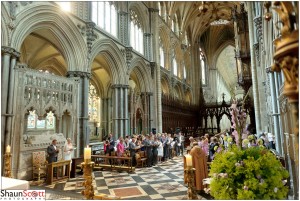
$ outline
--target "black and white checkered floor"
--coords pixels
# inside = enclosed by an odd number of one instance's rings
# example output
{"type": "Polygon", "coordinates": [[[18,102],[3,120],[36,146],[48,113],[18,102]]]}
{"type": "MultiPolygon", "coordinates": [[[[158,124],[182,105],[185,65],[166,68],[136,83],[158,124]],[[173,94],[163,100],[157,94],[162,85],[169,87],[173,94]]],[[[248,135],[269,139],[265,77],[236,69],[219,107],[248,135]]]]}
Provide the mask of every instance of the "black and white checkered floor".
{"type": "MultiPolygon", "coordinates": [[[[183,162],[182,157],[174,157],[173,159],[166,162],[161,163],[156,166],[149,168],[136,168],[136,172],[132,173],[112,171],[93,171],[94,177],[93,183],[95,191],[95,194],[102,193],[115,196],[119,196],[123,199],[128,200],[169,200],[182,199],[187,193],[187,188],[184,184],[183,179],[183,162]]],[[[46,186],[46,199],[52,200],[57,199],[79,199],[78,195],[83,198],[80,193],[84,188],[82,184],[83,179],[82,175],[77,175],[77,177],[69,180],[69,181],[46,186]],[[52,195],[52,192],[56,192],[57,190],[65,193],[65,197],[56,195],[52,195]]]]}

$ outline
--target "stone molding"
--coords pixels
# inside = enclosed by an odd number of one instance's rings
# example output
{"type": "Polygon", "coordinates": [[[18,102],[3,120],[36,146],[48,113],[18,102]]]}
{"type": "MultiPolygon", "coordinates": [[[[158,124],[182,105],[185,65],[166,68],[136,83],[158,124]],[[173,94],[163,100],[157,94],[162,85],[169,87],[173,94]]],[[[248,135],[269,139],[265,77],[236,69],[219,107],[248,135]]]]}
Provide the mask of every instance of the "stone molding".
{"type": "Polygon", "coordinates": [[[79,77],[83,78],[87,77],[89,80],[91,77],[91,73],[87,72],[77,71],[68,71],[66,76],[71,78],[74,77],[79,77]]]}
{"type": "Polygon", "coordinates": [[[114,89],[118,88],[129,89],[130,86],[125,84],[115,84],[110,86],[114,89]]]}

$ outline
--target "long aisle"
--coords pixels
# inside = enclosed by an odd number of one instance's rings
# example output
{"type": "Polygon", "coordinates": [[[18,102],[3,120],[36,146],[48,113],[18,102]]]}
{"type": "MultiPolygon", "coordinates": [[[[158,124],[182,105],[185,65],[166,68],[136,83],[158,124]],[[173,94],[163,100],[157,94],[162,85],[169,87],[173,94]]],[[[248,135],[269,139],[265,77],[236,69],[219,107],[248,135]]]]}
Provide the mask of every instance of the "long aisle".
{"type": "MultiPolygon", "coordinates": [[[[182,157],[174,157],[174,158],[155,166],[148,168],[137,168],[135,173],[128,174],[127,172],[107,171],[94,171],[95,178],[93,182],[95,193],[103,193],[122,197],[122,199],[131,200],[152,200],[156,199],[161,200],[173,200],[182,199],[187,193],[187,189],[183,181],[183,162],[182,157]]],[[[83,180],[82,175],[78,175],[77,177],[69,180],[69,181],[46,186],[49,189],[63,191],[67,194],[72,193],[80,194],[83,189],[82,182],[83,180]]],[[[51,197],[46,189],[46,194],[47,198],[51,199],[51,197]]]]}

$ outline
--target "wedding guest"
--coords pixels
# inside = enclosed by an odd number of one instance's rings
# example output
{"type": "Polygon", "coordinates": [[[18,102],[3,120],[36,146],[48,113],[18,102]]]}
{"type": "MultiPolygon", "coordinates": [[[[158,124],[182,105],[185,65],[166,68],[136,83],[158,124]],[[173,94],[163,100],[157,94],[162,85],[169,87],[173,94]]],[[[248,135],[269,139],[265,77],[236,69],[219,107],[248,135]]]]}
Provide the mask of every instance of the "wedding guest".
{"type": "Polygon", "coordinates": [[[117,145],[117,156],[120,157],[122,156],[125,150],[124,143],[123,142],[123,138],[121,138],[123,137],[119,138],[119,143],[117,145]]]}
{"type": "Polygon", "coordinates": [[[129,143],[129,147],[130,155],[132,158],[132,165],[135,166],[136,166],[136,157],[135,159],[136,150],[140,147],[136,145],[136,139],[137,138],[133,137],[131,142],[129,143]]]}
{"type": "Polygon", "coordinates": [[[158,139],[157,138],[158,146],[157,151],[159,152],[157,154],[158,158],[158,162],[162,163],[161,162],[161,160],[163,156],[163,146],[162,142],[158,139]]]}
{"type": "Polygon", "coordinates": [[[181,132],[179,132],[178,140],[179,154],[179,155],[183,156],[184,146],[184,135],[183,137],[181,132]]]}

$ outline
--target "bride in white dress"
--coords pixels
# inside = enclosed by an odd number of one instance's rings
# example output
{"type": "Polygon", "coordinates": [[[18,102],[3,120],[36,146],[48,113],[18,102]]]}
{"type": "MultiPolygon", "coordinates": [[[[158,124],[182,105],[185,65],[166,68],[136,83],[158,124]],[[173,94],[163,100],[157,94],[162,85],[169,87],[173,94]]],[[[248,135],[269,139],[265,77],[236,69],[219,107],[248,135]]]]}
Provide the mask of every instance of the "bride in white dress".
{"type": "MultiPolygon", "coordinates": [[[[64,160],[72,160],[72,156],[73,152],[74,149],[70,138],[67,138],[67,141],[64,146],[64,160]]],[[[73,161],[71,161],[70,166],[72,162],[73,161]]],[[[71,166],[70,169],[71,171],[71,166]]]]}

